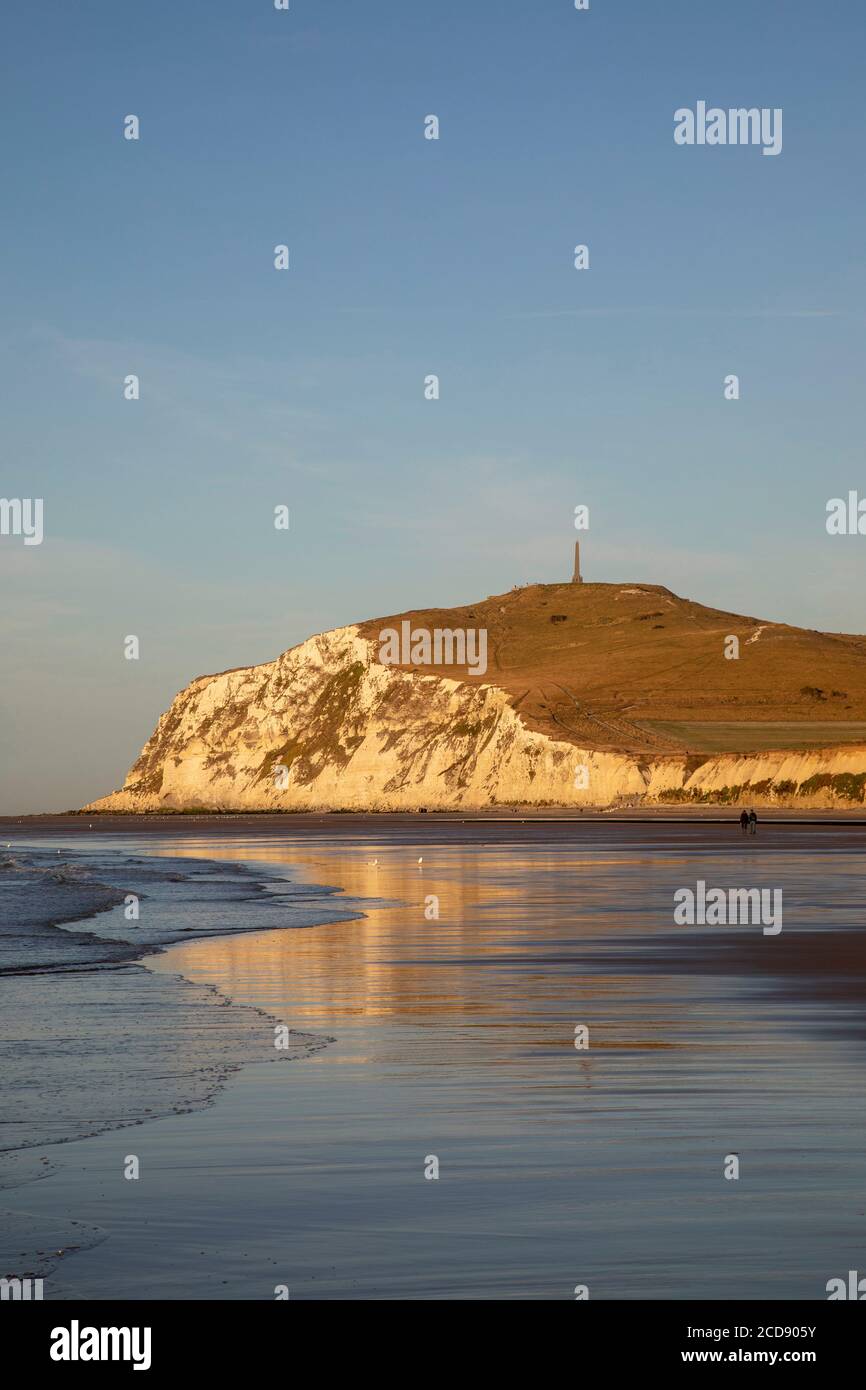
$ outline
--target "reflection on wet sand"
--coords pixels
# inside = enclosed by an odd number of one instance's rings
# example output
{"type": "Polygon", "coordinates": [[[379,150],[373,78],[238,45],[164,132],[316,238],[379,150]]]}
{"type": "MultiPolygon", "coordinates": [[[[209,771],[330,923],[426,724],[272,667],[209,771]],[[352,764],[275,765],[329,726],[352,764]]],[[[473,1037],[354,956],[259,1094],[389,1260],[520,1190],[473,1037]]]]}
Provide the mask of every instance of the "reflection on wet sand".
{"type": "MultiPolygon", "coordinates": [[[[413,852],[391,853],[380,845],[353,855],[288,851],[284,846],[192,845],[189,853],[287,864],[313,882],[336,886],[364,908],[364,919],[295,933],[267,932],[177,948],[157,968],[172,968],[225,984],[231,995],[279,1012],[291,1008],[292,1018],[301,1019],[392,1018],[404,1023],[449,1019],[472,1032],[480,1058],[498,1065],[511,1051],[521,1056],[528,1047],[574,1049],[573,1025],[566,1030],[550,1007],[562,993],[562,983],[544,967],[561,961],[561,950],[584,938],[590,941],[624,923],[623,912],[610,912],[611,893],[622,870],[622,861],[561,854],[526,857],[496,849],[464,851],[447,848],[419,869],[413,852]],[[527,954],[538,954],[535,971],[523,980],[527,954]]],[[[644,1018],[641,1036],[594,1038],[594,1047],[672,1047],[668,1021],[644,1018]]],[[[581,999],[599,1001],[629,989],[621,979],[594,972],[579,979],[581,999]]],[[[430,1035],[424,1046],[442,1048],[450,1040],[430,1035]]]]}
{"type": "MultiPolygon", "coordinates": [[[[190,842],[185,851],[210,857],[282,864],[314,883],[332,884],[364,908],[362,920],[291,933],[269,932],[176,948],[158,965],[225,985],[233,996],[296,1019],[298,1027],[336,1028],[340,1020],[380,1019],[426,1027],[422,1051],[397,1054],[409,1067],[435,1059],[499,1065],[561,1050],[569,1062],[568,1085],[573,1081],[574,1026],[593,1018],[592,1047],[581,1059],[591,1071],[593,1056],[616,1050],[730,1048],[738,1025],[751,1034],[757,1022],[748,1010],[740,1026],[727,1009],[733,976],[747,974],[742,991],[748,996],[755,955],[770,963],[787,959],[792,935],[834,904],[816,904],[810,886],[826,866],[816,859],[750,856],[749,873],[756,882],[786,882],[786,937],[764,945],[759,937],[672,931],[673,888],[701,872],[693,855],[680,853],[623,855],[515,850],[498,846],[428,847],[420,868],[414,846],[371,843],[338,850],[224,840],[190,842]],[[724,947],[724,980],[707,991],[695,985],[712,953],[724,947]],[[692,961],[689,970],[649,968],[655,942],[658,961],[673,951],[692,961]],[[430,918],[432,897],[439,916],[430,918]]],[[[849,855],[842,867],[834,863],[837,900],[863,892],[863,860],[849,855]]],[[[716,879],[735,878],[742,866],[736,853],[712,866],[716,879]]],[[[778,1039],[762,1037],[762,1046],[775,1046],[778,1039]]]]}
{"type": "Polygon", "coordinates": [[[299,1296],[564,1297],[578,1280],[590,1281],[592,1297],[816,1298],[837,1266],[847,1268],[862,1226],[863,1060],[859,1011],[849,1010],[832,1037],[803,972],[783,969],[793,951],[818,951],[850,926],[849,904],[863,901],[866,867],[861,854],[749,852],[748,884],[784,887],[785,931],[779,936],[673,927],[673,893],[702,875],[724,884],[744,881],[740,848],[713,844],[711,871],[698,845],[648,848],[625,844],[619,853],[560,845],[398,843],[385,837],[335,843],[222,837],[148,845],[148,851],[267,862],[306,882],[337,886],[367,914],[361,919],[302,930],[272,931],[180,944],[147,965],[218,986],[238,1001],[256,1004],[292,1027],[337,1038],[334,1044],[296,1067],[259,1069],[216,1105],[211,1121],[190,1117],[185,1141],[206,1122],[225,1200],[260,1224],[261,1259],[273,1262],[268,1212],[287,1212],[299,1296]],[[423,1182],[423,1159],[433,1152],[443,1161],[440,1182],[423,1182]],[[724,1157],[740,1154],[742,1179],[724,1181],[724,1157]],[[248,1136],[241,1161],[233,1149],[240,1126],[248,1136]],[[578,1027],[589,1029],[588,1050],[574,1047],[578,1027]],[[438,898],[439,919],[424,916],[431,895],[438,898]],[[249,1173],[259,1186],[253,1210],[249,1173]]]}

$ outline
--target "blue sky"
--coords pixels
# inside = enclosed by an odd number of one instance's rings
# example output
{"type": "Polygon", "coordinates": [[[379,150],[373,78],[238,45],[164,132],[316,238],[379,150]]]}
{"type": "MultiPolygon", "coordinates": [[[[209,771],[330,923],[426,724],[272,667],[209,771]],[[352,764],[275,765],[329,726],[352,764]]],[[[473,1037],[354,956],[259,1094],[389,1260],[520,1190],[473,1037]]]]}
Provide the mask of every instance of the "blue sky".
{"type": "Polygon", "coordinates": [[[3,15],[3,320],[0,341],[5,431],[1,495],[44,497],[46,538],[39,548],[1,537],[4,770],[0,810],[62,809],[116,787],[174,692],[199,673],[266,660],[318,630],[415,606],[467,602],[526,581],[568,579],[575,504],[591,506],[591,531],[581,537],[586,579],[655,581],[706,603],[808,627],[862,631],[866,538],[826,536],[826,500],[866,486],[863,456],[864,203],[862,193],[864,9],[857,0],[697,3],[693,0],[593,0],[587,14],[567,0],[295,0],[281,13],[267,0],[150,0],[142,5],[51,0],[3,15]],[[755,148],[680,148],[673,143],[673,111],[697,103],[783,108],[784,147],[776,159],[755,148]],[[273,530],[273,507],[291,507],[291,532],[273,530]],[[125,634],[140,636],[141,661],[123,660],[125,634]],[[290,245],[291,270],[273,270],[275,244],[290,245]],[[589,244],[591,269],[573,270],[574,244],[589,244]],[[122,399],[126,374],[141,376],[141,400],[122,399]],[[724,401],[723,378],[738,373],[742,399],[724,401]],[[140,116],[141,140],[121,138],[126,114],[140,116]],[[426,374],[440,375],[441,400],[424,401],[426,374]],[[440,140],[423,139],[425,115],[440,117],[440,140]]]}

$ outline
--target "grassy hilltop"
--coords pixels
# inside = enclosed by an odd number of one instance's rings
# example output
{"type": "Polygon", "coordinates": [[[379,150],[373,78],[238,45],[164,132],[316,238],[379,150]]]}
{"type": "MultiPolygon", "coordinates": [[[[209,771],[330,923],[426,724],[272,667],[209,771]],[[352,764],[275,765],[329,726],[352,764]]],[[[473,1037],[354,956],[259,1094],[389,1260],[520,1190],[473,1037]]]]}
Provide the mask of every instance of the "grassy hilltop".
{"type": "MultiPolygon", "coordinates": [[[[460,608],[416,610],[360,624],[360,634],[376,643],[379,631],[409,619],[416,628],[485,628],[489,634],[486,680],[505,690],[526,726],[558,739],[616,752],[748,752],[776,748],[805,749],[866,741],[866,637],[807,630],[706,607],[654,584],[569,584],[531,585],[460,608]],[[739,659],[725,659],[726,638],[739,638],[739,659]]],[[[423,671],[461,679],[464,673],[453,666],[430,666],[423,671]]]]}

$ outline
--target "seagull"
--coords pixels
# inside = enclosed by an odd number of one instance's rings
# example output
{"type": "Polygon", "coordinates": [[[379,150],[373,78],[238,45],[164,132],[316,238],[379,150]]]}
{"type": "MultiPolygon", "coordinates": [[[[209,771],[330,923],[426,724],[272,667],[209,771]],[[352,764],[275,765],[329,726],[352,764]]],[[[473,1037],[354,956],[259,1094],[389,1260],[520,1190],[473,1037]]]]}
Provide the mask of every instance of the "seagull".
{"type": "Polygon", "coordinates": [[[417,861],[419,868],[423,863],[423,857],[419,857],[417,861]]]}
{"type": "Polygon", "coordinates": [[[371,867],[378,866],[378,858],[371,861],[367,861],[367,865],[371,867]]]}

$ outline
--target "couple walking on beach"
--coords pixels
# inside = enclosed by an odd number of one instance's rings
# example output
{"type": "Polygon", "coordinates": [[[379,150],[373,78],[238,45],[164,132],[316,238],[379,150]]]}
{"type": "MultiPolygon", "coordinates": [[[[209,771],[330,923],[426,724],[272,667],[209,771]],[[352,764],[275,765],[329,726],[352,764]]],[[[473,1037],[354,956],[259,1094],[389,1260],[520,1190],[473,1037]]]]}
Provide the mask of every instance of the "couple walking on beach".
{"type": "Polygon", "coordinates": [[[758,818],[754,809],[747,812],[744,808],[741,813],[740,820],[741,830],[744,835],[748,833],[755,835],[756,831],[758,818]]]}

